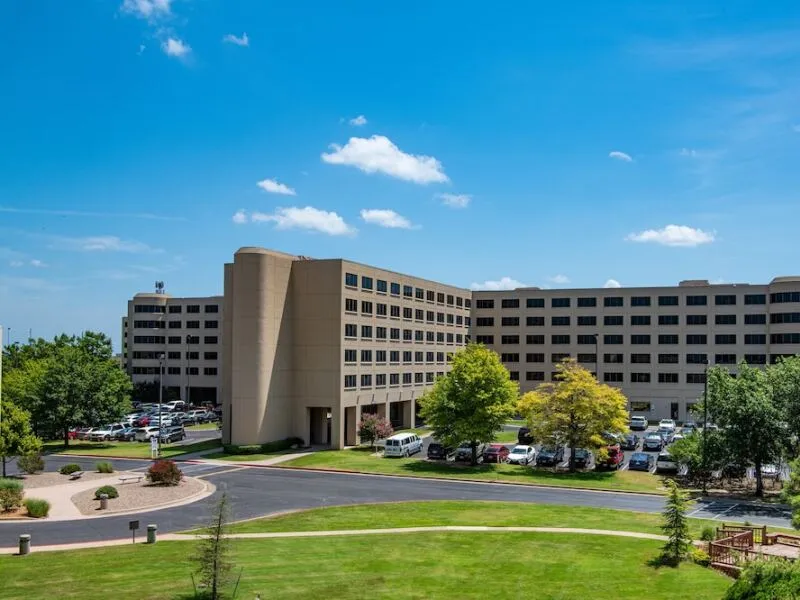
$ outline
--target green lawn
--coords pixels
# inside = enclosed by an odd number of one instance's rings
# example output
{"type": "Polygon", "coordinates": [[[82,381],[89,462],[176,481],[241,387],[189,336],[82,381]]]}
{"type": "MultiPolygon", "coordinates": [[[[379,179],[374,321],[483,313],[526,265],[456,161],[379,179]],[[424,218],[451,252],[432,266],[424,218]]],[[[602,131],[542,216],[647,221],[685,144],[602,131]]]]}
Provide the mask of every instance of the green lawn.
{"type": "Polygon", "coordinates": [[[474,467],[465,464],[430,462],[416,458],[385,458],[366,449],[358,448],[338,451],[321,451],[280,464],[281,467],[333,469],[406,476],[428,477],[463,478],[487,481],[498,481],[522,484],[534,484],[567,487],[582,487],[613,490],[664,493],[661,477],[642,472],[627,471],[560,473],[506,464],[486,464],[474,467]]]}
{"type": "MultiPolygon", "coordinates": [[[[64,448],[63,442],[58,441],[54,442],[48,442],[44,444],[45,451],[51,454],[70,455],[94,455],[112,458],[150,458],[150,444],[135,442],[95,442],[71,441],[69,447],[64,448]]],[[[217,448],[221,446],[221,440],[208,440],[186,445],[162,444],[162,457],[169,458],[188,453],[217,448]]]]}
{"type": "Polygon", "coordinates": [[[518,431],[499,431],[495,436],[494,442],[509,443],[516,443],[518,440],[518,431]]]}
{"type": "Polygon", "coordinates": [[[222,451],[209,454],[203,456],[203,459],[209,459],[234,462],[249,462],[260,461],[282,455],[299,452],[296,450],[287,449],[270,453],[244,454],[228,454],[222,451]]]}
{"type": "MultiPolygon", "coordinates": [[[[713,570],[686,563],[677,569],[647,567],[646,562],[658,553],[659,541],[559,534],[489,533],[427,533],[386,536],[331,537],[317,540],[301,539],[232,540],[236,575],[242,574],[238,598],[252,598],[258,593],[269,599],[326,598],[341,600],[466,599],[617,600],[628,597],[662,600],[690,597],[694,600],[719,600],[731,581],[713,570]]],[[[161,542],[153,546],[133,545],[79,551],[34,553],[26,557],[0,556],[0,570],[3,574],[2,595],[5,600],[50,597],[82,600],[91,589],[106,597],[160,600],[191,597],[194,542],[161,542]]]]}
{"type": "Polygon", "coordinates": [[[526,420],[522,419],[512,419],[506,422],[507,425],[516,426],[526,426],[526,420]]]}
{"type": "Polygon", "coordinates": [[[191,425],[184,428],[187,430],[196,431],[213,430],[217,430],[219,425],[215,422],[210,422],[206,423],[191,425]]]}

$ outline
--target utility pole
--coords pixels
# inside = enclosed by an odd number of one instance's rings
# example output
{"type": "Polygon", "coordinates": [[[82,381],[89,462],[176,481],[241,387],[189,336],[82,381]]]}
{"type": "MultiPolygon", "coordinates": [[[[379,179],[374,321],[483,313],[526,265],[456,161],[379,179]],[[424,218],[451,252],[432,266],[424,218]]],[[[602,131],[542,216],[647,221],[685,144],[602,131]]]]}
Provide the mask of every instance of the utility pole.
{"type": "Polygon", "coordinates": [[[707,493],[708,470],[707,443],[708,419],[708,367],[709,361],[707,357],[704,362],[704,381],[703,404],[703,427],[702,450],[703,478],[702,487],[702,491],[705,496],[707,493]]]}
{"type": "Polygon", "coordinates": [[[163,424],[162,419],[163,386],[163,373],[165,356],[163,353],[159,355],[159,394],[158,407],[159,427],[157,435],[158,445],[158,457],[161,458],[161,449],[162,441],[161,436],[163,424]]]}

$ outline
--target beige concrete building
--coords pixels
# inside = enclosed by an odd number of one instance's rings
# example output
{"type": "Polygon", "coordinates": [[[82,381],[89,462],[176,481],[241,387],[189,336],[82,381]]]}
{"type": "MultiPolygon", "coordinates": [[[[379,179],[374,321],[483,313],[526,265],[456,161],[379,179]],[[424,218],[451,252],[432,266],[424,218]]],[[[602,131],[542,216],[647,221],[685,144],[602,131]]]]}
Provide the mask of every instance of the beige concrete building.
{"type": "Polygon", "coordinates": [[[497,351],[514,378],[519,380],[522,391],[528,391],[542,382],[552,380],[556,363],[568,355],[595,372],[602,381],[620,387],[629,399],[631,412],[653,418],[688,419],[690,409],[702,393],[707,360],[711,365],[724,365],[735,372],[737,362],[744,360],[751,364],[766,364],[784,356],[800,353],[800,277],[778,277],[766,285],[734,284],[713,285],[706,281],[685,281],[674,287],[545,290],[536,288],[473,292],[472,338],[497,351]]]}
{"type": "Polygon", "coordinates": [[[197,404],[208,402],[215,404],[220,403],[223,318],[223,298],[219,296],[196,298],[177,298],[164,293],[138,293],[128,303],[127,315],[122,318],[122,362],[134,383],[158,381],[159,356],[164,355],[163,385],[174,397],[197,404]]]}
{"type": "Polygon", "coordinates": [[[362,414],[370,411],[387,417],[398,427],[415,426],[418,399],[437,377],[448,371],[450,355],[467,343],[470,323],[471,291],[339,259],[315,260],[259,248],[242,248],[235,254],[233,262],[224,266],[223,353],[222,359],[223,441],[239,445],[256,444],[296,436],[311,444],[323,444],[338,448],[357,443],[356,425],[362,414]]]}

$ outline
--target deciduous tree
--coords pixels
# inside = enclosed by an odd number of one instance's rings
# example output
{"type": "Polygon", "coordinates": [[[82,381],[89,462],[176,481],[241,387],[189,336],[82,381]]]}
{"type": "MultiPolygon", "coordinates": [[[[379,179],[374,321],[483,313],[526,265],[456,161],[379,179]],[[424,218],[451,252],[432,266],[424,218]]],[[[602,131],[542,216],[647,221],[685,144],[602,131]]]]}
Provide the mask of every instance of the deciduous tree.
{"type": "Polygon", "coordinates": [[[376,441],[390,437],[393,433],[393,429],[390,423],[384,418],[382,418],[375,414],[364,414],[358,425],[358,432],[362,442],[369,443],[374,448],[376,441]]]}
{"type": "Polygon", "coordinates": [[[33,454],[41,451],[41,442],[32,432],[28,413],[21,409],[4,397],[0,401],[2,405],[2,421],[0,421],[0,461],[2,465],[2,476],[6,477],[6,462],[8,458],[33,454]]]}
{"type": "Polygon", "coordinates": [[[435,438],[447,446],[457,446],[464,442],[472,443],[472,465],[478,464],[477,445],[493,441],[496,433],[513,414],[519,393],[517,384],[510,380],[509,373],[496,353],[479,344],[471,344],[454,355],[451,371],[437,380],[433,387],[420,399],[421,415],[432,429],[435,438]]]}

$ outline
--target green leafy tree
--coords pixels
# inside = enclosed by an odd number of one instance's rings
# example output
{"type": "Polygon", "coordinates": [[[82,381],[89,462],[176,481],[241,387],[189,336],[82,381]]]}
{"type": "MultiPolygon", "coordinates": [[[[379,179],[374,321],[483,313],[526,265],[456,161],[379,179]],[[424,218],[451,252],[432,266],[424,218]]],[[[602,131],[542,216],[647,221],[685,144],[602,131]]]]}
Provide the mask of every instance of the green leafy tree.
{"type": "Polygon", "coordinates": [[[691,544],[687,516],[688,501],[686,497],[673,480],[667,480],[668,495],[665,507],[662,513],[663,521],[661,528],[668,539],[662,548],[661,557],[661,563],[677,566],[687,554],[691,544]]]}
{"type": "Polygon", "coordinates": [[[726,592],[723,600],[800,600],[800,562],[776,558],[751,561],[746,563],[739,577],[726,592]]]}
{"type": "Polygon", "coordinates": [[[211,600],[218,600],[222,594],[222,589],[229,581],[232,568],[230,541],[228,535],[228,528],[230,517],[230,504],[227,493],[223,493],[214,509],[213,515],[205,536],[199,543],[195,560],[200,581],[204,588],[204,595],[211,600]]]}
{"type": "Polygon", "coordinates": [[[537,389],[522,396],[519,402],[519,412],[526,417],[533,438],[540,443],[565,443],[571,449],[569,467],[571,472],[575,471],[574,457],[576,448],[590,448],[596,451],[607,446],[607,434],[622,434],[628,431],[627,400],[619,389],[599,383],[591,373],[579,365],[572,359],[568,359],[557,365],[557,375],[554,382],[540,385],[537,389]]]}
{"type": "Polygon", "coordinates": [[[686,467],[689,479],[698,484],[708,480],[711,472],[722,468],[727,458],[727,454],[723,439],[719,431],[707,431],[707,436],[705,461],[703,454],[703,433],[696,432],[674,442],[669,447],[669,452],[678,465],[686,467]]]}
{"type": "Polygon", "coordinates": [[[509,372],[502,364],[498,355],[482,345],[471,344],[454,355],[451,371],[438,379],[434,385],[420,400],[420,415],[432,429],[435,437],[447,446],[456,446],[464,442],[471,442],[472,450],[471,464],[478,465],[477,445],[493,441],[496,433],[514,413],[519,392],[517,384],[510,380],[509,372]]]}
{"type": "Polygon", "coordinates": [[[787,448],[787,453],[792,456],[797,456],[800,451],[798,444],[800,440],[800,356],[779,359],[776,364],[768,366],[766,370],[767,380],[770,386],[775,404],[785,416],[782,420],[787,424],[788,432],[784,439],[787,448]]]}
{"type": "Polygon", "coordinates": [[[10,402],[10,401],[3,397],[0,401],[2,405],[2,421],[0,421],[0,461],[2,465],[2,477],[6,477],[6,463],[8,458],[35,454],[41,451],[41,442],[32,432],[28,413],[10,402]]]}
{"type": "Polygon", "coordinates": [[[792,526],[796,529],[800,529],[800,459],[796,459],[790,463],[789,479],[785,482],[782,494],[782,498],[786,503],[790,505],[792,512],[792,526]]]}

